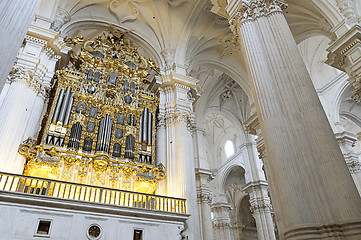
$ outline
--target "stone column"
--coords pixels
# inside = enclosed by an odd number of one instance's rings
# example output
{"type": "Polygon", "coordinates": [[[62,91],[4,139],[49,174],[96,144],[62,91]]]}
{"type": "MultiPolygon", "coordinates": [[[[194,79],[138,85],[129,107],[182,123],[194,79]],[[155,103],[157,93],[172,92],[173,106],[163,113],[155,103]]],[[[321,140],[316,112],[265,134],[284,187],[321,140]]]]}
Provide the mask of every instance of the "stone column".
{"type": "Polygon", "coordinates": [[[212,172],[202,169],[197,169],[196,171],[197,191],[197,195],[199,212],[201,227],[202,238],[200,239],[206,240],[210,240],[214,239],[214,238],[211,215],[211,210],[212,196],[211,189],[209,183],[212,179],[212,172]]]}
{"type": "Polygon", "coordinates": [[[229,212],[231,208],[231,205],[227,203],[215,203],[217,204],[212,204],[212,211],[214,215],[212,221],[214,232],[214,239],[219,240],[217,239],[228,240],[233,240],[234,238],[233,233],[232,235],[231,223],[229,215],[229,212]]]}
{"type": "Polygon", "coordinates": [[[182,234],[185,238],[192,239],[200,239],[199,222],[197,204],[197,198],[195,174],[195,166],[194,161],[192,133],[194,126],[192,119],[192,101],[188,96],[188,92],[198,84],[196,79],[178,74],[173,72],[168,75],[163,76],[157,79],[157,84],[160,101],[160,105],[159,122],[164,122],[164,131],[158,132],[159,136],[163,136],[165,140],[161,146],[156,146],[164,149],[158,151],[164,159],[158,159],[165,165],[167,176],[157,192],[158,193],[166,194],[170,196],[183,198],[187,198],[187,213],[191,214],[186,227],[182,234]]]}
{"type": "Polygon", "coordinates": [[[23,47],[20,49],[15,63],[8,79],[10,85],[7,91],[3,91],[0,98],[4,99],[0,107],[0,171],[22,174],[25,160],[18,152],[18,148],[22,141],[30,137],[33,138],[37,134],[38,128],[41,122],[41,118],[45,101],[47,98],[47,91],[50,87],[56,64],[60,57],[55,52],[59,53],[61,47],[65,47],[57,37],[58,35],[56,32],[45,30],[35,26],[31,26],[25,38],[23,47]]]}
{"type": "MultiPolygon", "coordinates": [[[[255,138],[252,134],[247,134],[247,140],[246,145],[249,162],[246,162],[248,171],[245,174],[247,184],[243,188],[244,191],[248,193],[250,197],[250,201],[251,211],[256,221],[258,240],[276,240],[275,229],[272,216],[273,211],[270,199],[268,195],[268,184],[266,181],[264,173],[262,169],[262,163],[258,156],[256,146],[255,138]]],[[[249,124],[251,125],[249,121],[246,121],[245,124],[249,124]]],[[[249,119],[253,119],[252,117],[249,119]]],[[[258,119],[254,119],[255,121],[258,119]]]]}
{"type": "Polygon", "coordinates": [[[6,81],[8,75],[13,65],[19,49],[24,39],[26,33],[35,15],[36,10],[41,0],[29,0],[25,1],[21,0],[5,0],[0,2],[0,44],[1,42],[0,55],[1,62],[0,65],[0,92],[3,87],[6,81]]]}
{"type": "Polygon", "coordinates": [[[239,35],[242,50],[247,64],[250,81],[256,105],[258,118],[263,136],[267,159],[264,163],[266,167],[266,173],[269,180],[271,197],[275,212],[279,219],[278,226],[281,239],[340,239],[340,235],[348,239],[359,239],[361,235],[361,200],[336,141],[329,123],[299,52],[296,44],[282,11],[286,7],[285,0],[249,0],[237,1],[228,1],[227,11],[230,16],[230,22],[235,33],[239,35]]]}
{"type": "Polygon", "coordinates": [[[356,141],[358,136],[348,132],[344,131],[340,133],[336,133],[335,135],[345,159],[347,165],[354,181],[360,195],[361,197],[361,163],[359,159],[358,155],[353,152],[352,148],[356,141]]]}
{"type": "Polygon", "coordinates": [[[260,240],[276,240],[275,231],[272,215],[273,212],[272,207],[268,193],[268,185],[266,181],[259,181],[255,182],[251,182],[244,186],[243,190],[249,194],[250,198],[251,211],[256,222],[258,238],[260,240]]]}

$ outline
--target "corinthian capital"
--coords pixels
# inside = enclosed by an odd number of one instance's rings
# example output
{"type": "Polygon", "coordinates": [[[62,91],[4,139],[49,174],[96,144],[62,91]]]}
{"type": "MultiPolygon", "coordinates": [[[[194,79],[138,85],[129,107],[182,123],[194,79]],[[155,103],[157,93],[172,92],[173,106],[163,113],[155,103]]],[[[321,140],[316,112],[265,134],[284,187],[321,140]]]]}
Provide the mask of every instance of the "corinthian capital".
{"type": "Polygon", "coordinates": [[[239,2],[237,1],[231,1],[227,7],[228,13],[231,17],[231,22],[236,21],[238,23],[242,23],[246,21],[253,21],[260,17],[264,17],[274,13],[281,12],[288,6],[285,0],[243,0],[236,4],[237,3],[232,4],[232,2],[239,2]]]}
{"type": "Polygon", "coordinates": [[[37,95],[43,97],[41,98],[45,98],[50,87],[50,83],[45,82],[41,81],[41,77],[33,70],[27,69],[21,66],[20,66],[15,65],[11,71],[8,76],[8,80],[10,84],[14,82],[18,82],[24,84],[34,91],[37,95]]]}

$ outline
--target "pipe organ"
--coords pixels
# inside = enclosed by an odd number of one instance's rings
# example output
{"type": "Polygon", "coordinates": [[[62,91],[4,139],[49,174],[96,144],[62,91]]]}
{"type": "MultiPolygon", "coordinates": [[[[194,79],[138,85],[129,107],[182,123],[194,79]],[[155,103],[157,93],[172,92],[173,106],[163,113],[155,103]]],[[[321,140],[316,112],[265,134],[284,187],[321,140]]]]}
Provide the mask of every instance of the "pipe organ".
{"type": "Polygon", "coordinates": [[[82,37],[66,40],[70,43],[81,45],[81,50],[79,54],[72,58],[68,66],[56,72],[56,82],[37,142],[29,139],[20,146],[19,151],[28,160],[23,174],[33,176],[140,192],[153,193],[159,181],[165,178],[165,173],[162,165],[155,165],[155,116],[159,100],[151,93],[143,88],[148,76],[148,69],[160,72],[151,59],[147,60],[138,54],[137,49],[131,47],[129,40],[125,39],[123,34],[117,31],[112,33],[103,33],[92,40],[83,41],[82,37]]]}

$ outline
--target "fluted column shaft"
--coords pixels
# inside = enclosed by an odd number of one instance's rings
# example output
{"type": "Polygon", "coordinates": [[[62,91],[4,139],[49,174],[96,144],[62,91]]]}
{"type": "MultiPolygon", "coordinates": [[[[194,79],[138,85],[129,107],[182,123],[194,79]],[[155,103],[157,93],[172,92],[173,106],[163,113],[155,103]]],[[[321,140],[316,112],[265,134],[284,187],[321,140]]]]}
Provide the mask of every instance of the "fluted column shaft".
{"type": "Polygon", "coordinates": [[[28,123],[33,114],[38,114],[39,118],[41,113],[31,107],[37,102],[37,97],[31,89],[22,82],[13,82],[10,87],[5,99],[0,110],[1,113],[0,120],[1,127],[0,132],[1,136],[0,141],[0,155],[1,171],[21,174],[23,170],[25,159],[18,154],[18,148],[21,142],[29,136],[26,135],[26,131],[35,131],[28,123]]]}
{"type": "Polygon", "coordinates": [[[197,80],[180,74],[172,73],[157,79],[160,104],[159,121],[160,125],[159,137],[164,137],[164,140],[157,139],[162,145],[157,145],[157,148],[163,148],[157,151],[163,159],[158,159],[166,168],[167,177],[164,181],[167,183],[161,183],[157,192],[175,197],[186,198],[187,213],[191,215],[187,221],[186,227],[182,234],[184,238],[193,239],[200,239],[199,222],[197,204],[197,198],[195,172],[195,166],[194,161],[191,119],[193,111],[192,106],[192,101],[189,99],[184,99],[190,89],[196,86],[197,80]],[[164,124],[164,130],[162,129],[164,124]]]}
{"type": "Polygon", "coordinates": [[[233,18],[232,22],[235,31],[239,34],[242,50],[246,60],[251,84],[268,159],[265,163],[267,176],[271,176],[270,187],[272,200],[274,204],[275,212],[278,216],[281,239],[340,239],[340,236],[347,236],[347,239],[359,239],[361,235],[361,200],[343,158],[309,75],[303,62],[285,18],[281,10],[286,4],[281,0],[266,1],[262,0],[241,1],[243,6],[238,7],[236,12],[229,7],[228,11],[233,18]]]}
{"type": "Polygon", "coordinates": [[[255,219],[257,228],[258,240],[276,240],[275,229],[272,217],[272,207],[270,199],[268,195],[268,184],[266,181],[265,176],[262,169],[262,163],[258,156],[254,136],[247,134],[247,141],[246,145],[249,163],[246,162],[247,166],[247,171],[245,175],[247,184],[243,189],[244,191],[248,193],[250,197],[250,201],[251,211],[255,219]]]}
{"type": "Polygon", "coordinates": [[[51,40],[60,42],[57,38],[58,34],[45,29],[46,36],[43,40],[39,32],[39,28],[32,25],[29,30],[24,41],[24,45],[20,49],[14,66],[8,77],[9,85],[7,91],[3,91],[0,98],[4,99],[0,107],[0,171],[15,173],[21,174],[23,172],[25,160],[18,152],[19,144],[28,138],[34,138],[38,131],[41,120],[44,105],[47,98],[47,91],[50,87],[55,68],[56,63],[60,57],[55,53],[61,50],[55,47],[54,49],[47,47],[51,40]],[[34,37],[33,29],[37,30],[37,37],[34,37]],[[54,39],[49,39],[50,32],[54,39]]]}
{"type": "Polygon", "coordinates": [[[8,75],[13,65],[15,59],[17,55],[19,49],[23,41],[25,35],[35,14],[37,8],[41,0],[29,0],[25,1],[21,0],[5,0],[0,2],[0,40],[1,44],[0,53],[0,57],[1,61],[0,66],[0,92],[3,87],[6,81],[8,75]]]}

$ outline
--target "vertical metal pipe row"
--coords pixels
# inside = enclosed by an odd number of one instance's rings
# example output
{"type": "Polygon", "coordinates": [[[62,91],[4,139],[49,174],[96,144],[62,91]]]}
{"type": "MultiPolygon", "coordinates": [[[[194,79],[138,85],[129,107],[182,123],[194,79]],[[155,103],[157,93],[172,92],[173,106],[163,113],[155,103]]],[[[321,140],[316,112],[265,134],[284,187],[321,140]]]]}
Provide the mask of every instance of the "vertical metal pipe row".
{"type": "Polygon", "coordinates": [[[109,150],[109,146],[111,135],[111,124],[112,126],[111,117],[108,115],[106,115],[106,133],[104,141],[104,151],[108,152],[109,150]]]}
{"type": "Polygon", "coordinates": [[[106,124],[105,133],[104,139],[103,150],[104,151],[106,152],[107,150],[107,146],[108,142],[107,141],[109,134],[109,115],[106,115],[106,122],[105,120],[106,124]]]}
{"type": "Polygon", "coordinates": [[[105,117],[101,118],[99,126],[98,135],[98,141],[96,149],[98,151],[102,150],[100,149],[102,141],[101,142],[102,137],[104,124],[105,118],[103,118],[105,117]]]}
{"type": "Polygon", "coordinates": [[[101,138],[100,150],[103,151],[104,151],[105,145],[105,139],[107,132],[106,133],[107,127],[107,115],[104,116],[103,128],[101,138]]]}
{"type": "MultiPolygon", "coordinates": [[[[148,121],[148,140],[147,138],[148,145],[152,145],[152,113],[149,112],[148,121]]],[[[147,163],[150,164],[151,162],[151,156],[147,156],[147,163]]]]}
{"type": "Polygon", "coordinates": [[[105,115],[105,124],[103,138],[102,151],[106,151],[107,145],[107,140],[109,133],[109,115],[105,115]]]}
{"type": "Polygon", "coordinates": [[[151,137],[152,133],[152,113],[149,112],[148,115],[148,130],[147,137],[148,135],[147,142],[148,144],[152,144],[152,135],[151,137]]]}
{"type": "Polygon", "coordinates": [[[72,93],[70,99],[70,101],[67,107],[65,118],[64,123],[64,125],[68,125],[71,112],[72,107],[73,105],[74,97],[74,93],[72,93]]]}
{"type": "Polygon", "coordinates": [[[110,115],[109,118],[109,132],[108,141],[107,152],[109,152],[111,139],[112,133],[112,120],[110,115]]]}
{"type": "MultiPolygon", "coordinates": [[[[67,107],[65,115],[64,124],[66,126],[68,125],[71,112],[72,107],[73,105],[74,97],[74,93],[71,93],[70,100],[70,101],[67,107]]],[[[64,142],[64,137],[61,137],[59,142],[59,146],[62,146],[64,142]]]]}
{"type": "Polygon", "coordinates": [[[143,116],[144,114],[143,111],[140,117],[139,130],[139,141],[141,144],[143,140],[142,137],[143,125],[142,127],[143,121],[143,116]]]}
{"type": "Polygon", "coordinates": [[[78,149],[79,147],[80,140],[81,136],[81,130],[82,130],[81,128],[81,124],[79,123],[77,123],[77,130],[75,144],[75,148],[78,149]]]}
{"type": "MultiPolygon", "coordinates": [[[[143,111],[140,117],[139,124],[139,138],[140,146],[140,150],[142,150],[142,144],[143,138],[142,140],[143,126],[143,119],[144,113],[143,111]]],[[[138,155],[138,161],[141,161],[142,154],[140,152],[138,155]]]]}
{"type": "Polygon", "coordinates": [[[147,131],[148,125],[148,108],[145,108],[144,110],[144,114],[143,129],[143,142],[144,140],[147,141],[148,137],[147,138],[148,129],[147,131]]]}
{"type": "Polygon", "coordinates": [[[65,98],[63,103],[61,109],[58,121],[64,122],[65,114],[67,107],[69,103],[71,92],[71,88],[69,87],[67,87],[65,95],[65,98]]]}
{"type": "Polygon", "coordinates": [[[77,138],[79,129],[78,130],[78,125],[79,124],[75,123],[75,131],[73,141],[73,147],[76,148],[77,144],[76,145],[77,140],[76,142],[77,138]]]}
{"type": "Polygon", "coordinates": [[[56,107],[54,113],[53,117],[52,122],[57,122],[59,114],[60,108],[61,107],[64,95],[64,91],[65,90],[61,89],[59,95],[56,107]]]}
{"type": "Polygon", "coordinates": [[[82,133],[82,126],[79,122],[79,129],[77,141],[77,150],[80,146],[80,142],[82,133]]]}
{"type": "Polygon", "coordinates": [[[77,125],[76,122],[73,126],[73,132],[72,137],[70,141],[71,145],[70,143],[70,147],[73,147],[74,149],[75,145],[76,133],[77,129],[77,125]]]}
{"type": "Polygon", "coordinates": [[[105,114],[103,122],[102,131],[100,143],[100,151],[104,151],[104,141],[106,133],[107,119],[106,115],[105,114]]]}

